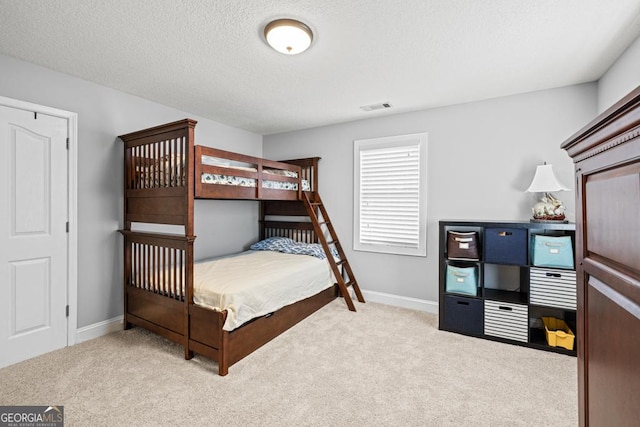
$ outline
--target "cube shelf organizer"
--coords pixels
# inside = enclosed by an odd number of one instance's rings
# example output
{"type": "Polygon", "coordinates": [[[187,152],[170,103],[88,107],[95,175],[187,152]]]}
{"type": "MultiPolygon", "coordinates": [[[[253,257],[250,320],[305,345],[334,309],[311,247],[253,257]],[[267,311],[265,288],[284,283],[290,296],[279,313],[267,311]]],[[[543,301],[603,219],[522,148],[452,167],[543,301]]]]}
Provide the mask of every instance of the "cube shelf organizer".
{"type": "Polygon", "coordinates": [[[576,355],[576,274],[574,268],[575,224],[563,223],[505,221],[443,221],[439,223],[440,252],[439,257],[439,328],[443,330],[508,343],[572,355],[576,355]]]}

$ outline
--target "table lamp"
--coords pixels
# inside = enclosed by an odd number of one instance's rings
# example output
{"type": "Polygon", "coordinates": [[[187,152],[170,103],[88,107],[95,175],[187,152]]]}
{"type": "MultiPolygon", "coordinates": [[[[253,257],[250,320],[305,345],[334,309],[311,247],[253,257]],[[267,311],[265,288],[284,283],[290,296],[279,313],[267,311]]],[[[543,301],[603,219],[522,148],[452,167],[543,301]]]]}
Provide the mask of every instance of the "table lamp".
{"type": "Polygon", "coordinates": [[[542,165],[538,165],[532,182],[526,191],[536,193],[544,193],[539,202],[534,205],[532,209],[533,215],[531,222],[557,222],[566,223],[565,216],[565,208],[562,202],[551,194],[551,192],[564,191],[569,191],[570,189],[560,184],[553,170],[552,165],[547,165],[546,162],[542,165]]]}

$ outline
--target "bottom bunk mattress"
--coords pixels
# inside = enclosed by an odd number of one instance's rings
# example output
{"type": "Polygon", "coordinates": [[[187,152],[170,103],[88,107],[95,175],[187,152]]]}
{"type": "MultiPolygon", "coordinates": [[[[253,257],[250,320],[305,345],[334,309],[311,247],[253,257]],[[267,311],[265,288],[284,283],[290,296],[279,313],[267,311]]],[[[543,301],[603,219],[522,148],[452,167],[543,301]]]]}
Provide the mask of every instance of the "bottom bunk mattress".
{"type": "Polygon", "coordinates": [[[269,314],[285,306],[312,296],[334,285],[333,275],[327,260],[307,255],[291,254],[265,250],[250,250],[237,254],[194,263],[194,303],[200,306],[220,311],[227,310],[227,316],[223,329],[227,331],[231,331],[252,319],[269,314]]]}

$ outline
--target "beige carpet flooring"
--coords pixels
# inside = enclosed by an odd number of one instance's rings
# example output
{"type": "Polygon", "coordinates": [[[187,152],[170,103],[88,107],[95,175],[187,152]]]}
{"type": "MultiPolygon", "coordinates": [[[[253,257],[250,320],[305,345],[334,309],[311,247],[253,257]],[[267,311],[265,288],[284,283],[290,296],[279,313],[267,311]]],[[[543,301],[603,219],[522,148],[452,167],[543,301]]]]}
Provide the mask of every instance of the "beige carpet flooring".
{"type": "Polygon", "coordinates": [[[200,357],[184,361],[182,348],[139,328],[115,333],[35,358],[0,370],[0,405],[64,405],[66,426],[440,426],[577,426],[577,358],[438,331],[437,316],[373,303],[357,304],[358,313],[349,312],[341,300],[337,300],[230,368],[228,377],[218,377],[216,363],[200,357]]]}

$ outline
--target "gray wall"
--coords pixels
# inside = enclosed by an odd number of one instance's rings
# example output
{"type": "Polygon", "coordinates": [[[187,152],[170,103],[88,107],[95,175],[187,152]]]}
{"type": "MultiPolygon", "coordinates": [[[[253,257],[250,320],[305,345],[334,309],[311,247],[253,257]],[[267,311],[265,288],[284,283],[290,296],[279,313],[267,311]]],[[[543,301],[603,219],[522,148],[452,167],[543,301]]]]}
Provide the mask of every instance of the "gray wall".
{"type": "MultiPolygon", "coordinates": [[[[258,156],[261,155],[262,136],[233,128],[111,89],[5,56],[0,55],[0,95],[7,97],[78,113],[78,327],[87,326],[122,314],[122,239],[117,231],[122,225],[122,185],[123,149],[117,135],[188,117],[198,120],[196,131],[196,143],[258,156]]],[[[199,219],[196,228],[196,257],[201,258],[240,250],[257,238],[257,203],[251,202],[197,201],[195,209],[199,219]]]]}
{"type": "Polygon", "coordinates": [[[598,113],[601,113],[638,86],[640,85],[640,38],[638,38],[620,57],[601,78],[598,82],[598,113]]]}
{"type": "MultiPolygon", "coordinates": [[[[405,114],[385,116],[344,124],[263,137],[227,126],[95,84],[5,56],[0,55],[0,95],[79,113],[78,180],[78,327],[84,327],[122,314],[121,265],[121,240],[116,230],[122,226],[122,147],[116,135],[187,117],[197,119],[196,143],[258,156],[279,159],[320,155],[320,190],[350,258],[363,289],[437,302],[437,220],[445,219],[529,219],[529,207],[535,202],[533,196],[523,192],[532,178],[536,165],[544,161],[552,163],[561,181],[573,188],[571,162],[559,146],[562,141],[640,83],[640,41],[636,41],[597,84],[593,83],[405,114]],[[352,185],[353,140],[423,131],[429,134],[428,183],[428,255],[426,259],[351,251],[353,202],[352,185]]],[[[243,250],[257,237],[257,203],[242,201],[196,201],[196,258],[202,258],[243,250]]],[[[574,214],[573,193],[559,194],[568,206],[570,220],[574,214]]]]}
{"type": "MultiPolygon", "coordinates": [[[[443,219],[482,220],[529,220],[535,196],[524,191],[531,182],[537,165],[545,161],[553,165],[559,180],[574,189],[572,161],[559,146],[563,141],[595,116],[596,108],[596,84],[591,83],[405,114],[381,116],[371,119],[264,137],[263,152],[265,157],[276,158],[320,156],[320,192],[361,286],[365,290],[430,301],[438,301],[438,221],[443,219]],[[358,139],[423,132],[428,132],[428,229],[427,258],[379,254],[353,251],[353,141],[358,139]]],[[[574,192],[556,194],[567,204],[569,220],[575,220],[574,192]]]]}

